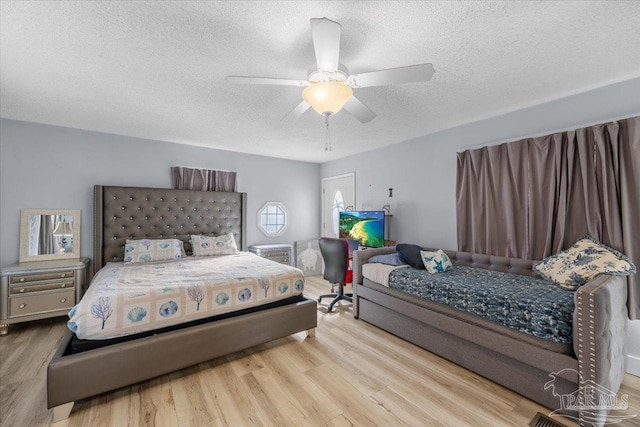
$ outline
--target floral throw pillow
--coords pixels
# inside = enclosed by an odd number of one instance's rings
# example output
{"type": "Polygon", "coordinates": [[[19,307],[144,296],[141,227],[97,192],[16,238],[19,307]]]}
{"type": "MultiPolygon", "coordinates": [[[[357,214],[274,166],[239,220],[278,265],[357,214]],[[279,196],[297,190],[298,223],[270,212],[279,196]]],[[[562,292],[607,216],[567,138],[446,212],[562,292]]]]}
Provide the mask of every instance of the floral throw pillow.
{"type": "Polygon", "coordinates": [[[124,264],[148,262],[157,261],[179,259],[184,258],[183,242],[177,239],[144,239],[140,240],[127,240],[125,245],[124,264]]]}
{"type": "Polygon", "coordinates": [[[421,258],[426,269],[429,273],[440,273],[452,270],[453,266],[451,261],[444,251],[440,250],[435,252],[427,251],[420,251],[421,258]]]}
{"type": "Polygon", "coordinates": [[[205,256],[222,255],[235,254],[239,252],[232,232],[231,233],[215,236],[195,235],[190,237],[194,256],[205,256]]]}
{"type": "Polygon", "coordinates": [[[550,280],[567,289],[574,290],[600,274],[621,275],[630,275],[636,272],[636,266],[623,254],[602,244],[591,236],[586,235],[579,238],[577,242],[568,249],[534,264],[534,270],[545,279],[550,280]]]}

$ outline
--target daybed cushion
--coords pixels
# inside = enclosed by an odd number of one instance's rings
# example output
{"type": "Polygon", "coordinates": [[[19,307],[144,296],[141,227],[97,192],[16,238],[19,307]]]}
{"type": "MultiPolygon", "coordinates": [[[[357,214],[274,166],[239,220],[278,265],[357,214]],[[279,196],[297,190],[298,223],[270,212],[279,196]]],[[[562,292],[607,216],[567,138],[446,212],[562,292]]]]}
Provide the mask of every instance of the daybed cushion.
{"type": "Polygon", "coordinates": [[[408,264],[413,267],[417,269],[425,269],[420,252],[423,250],[420,246],[412,244],[397,244],[396,249],[402,259],[408,264]]]}
{"type": "Polygon", "coordinates": [[[442,250],[434,251],[421,251],[421,257],[426,270],[430,273],[442,273],[453,270],[453,265],[450,259],[442,250]]]}
{"type": "MultiPolygon", "coordinates": [[[[574,351],[572,343],[559,343],[529,335],[504,326],[476,315],[459,310],[455,308],[418,297],[399,290],[384,286],[379,283],[365,278],[363,281],[363,286],[393,297],[396,299],[410,303],[415,306],[414,315],[418,314],[422,315],[421,311],[428,313],[432,312],[440,314],[452,319],[460,320],[471,325],[475,325],[487,330],[531,345],[558,353],[574,356],[574,351]]],[[[440,324],[434,324],[434,326],[455,334],[457,330],[451,326],[451,322],[445,320],[440,324]]],[[[428,317],[429,313],[424,315],[428,317]]],[[[395,305],[392,309],[396,309],[395,305]]]]}
{"type": "Polygon", "coordinates": [[[568,249],[557,254],[546,258],[534,265],[534,270],[542,277],[568,289],[574,290],[583,285],[590,280],[600,274],[621,275],[628,275],[636,272],[636,268],[625,255],[602,244],[589,235],[580,237],[577,242],[568,249]]]}
{"type": "Polygon", "coordinates": [[[390,274],[389,287],[467,312],[474,314],[508,327],[537,337],[561,343],[571,343],[573,339],[572,330],[572,320],[574,309],[574,293],[543,279],[466,266],[454,265],[453,270],[444,274],[431,275],[427,272],[409,268],[395,270],[390,274]]]}
{"type": "Polygon", "coordinates": [[[227,255],[239,253],[233,234],[232,233],[228,233],[217,236],[196,235],[192,235],[190,239],[194,256],[204,256],[227,255]]]}
{"type": "Polygon", "coordinates": [[[183,246],[183,242],[178,239],[143,239],[139,240],[126,240],[124,259],[124,264],[171,260],[180,259],[185,256],[183,246]]]}

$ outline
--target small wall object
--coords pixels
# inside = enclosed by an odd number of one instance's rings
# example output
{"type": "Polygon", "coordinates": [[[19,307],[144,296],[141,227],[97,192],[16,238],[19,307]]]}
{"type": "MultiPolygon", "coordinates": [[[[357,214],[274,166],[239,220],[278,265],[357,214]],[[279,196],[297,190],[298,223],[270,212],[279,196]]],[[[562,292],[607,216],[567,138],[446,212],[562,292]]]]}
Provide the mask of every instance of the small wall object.
{"type": "Polygon", "coordinates": [[[322,264],[323,262],[321,253],[319,247],[319,239],[311,239],[309,240],[303,240],[295,242],[296,261],[295,265],[307,276],[318,275],[322,274],[322,264]]]}

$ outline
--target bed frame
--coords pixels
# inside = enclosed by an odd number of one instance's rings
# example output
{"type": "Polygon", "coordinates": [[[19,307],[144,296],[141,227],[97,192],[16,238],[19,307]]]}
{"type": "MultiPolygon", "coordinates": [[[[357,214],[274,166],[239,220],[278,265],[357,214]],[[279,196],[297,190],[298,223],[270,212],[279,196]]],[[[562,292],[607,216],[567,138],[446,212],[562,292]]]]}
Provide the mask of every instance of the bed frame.
{"type": "MultiPolygon", "coordinates": [[[[317,306],[314,300],[306,299],[300,302],[253,312],[229,318],[70,355],[67,347],[75,335],[69,330],[48,366],[47,375],[47,408],[53,408],[53,423],[67,419],[75,401],[136,383],[228,354],[306,330],[308,336],[314,337],[317,324],[317,306]]],[[[219,192],[129,187],[97,186],[94,190],[94,269],[99,269],[107,262],[123,261],[125,240],[143,238],[177,238],[183,241],[187,255],[191,253],[190,234],[218,234],[232,231],[240,250],[246,250],[246,193],[219,192]]]]}

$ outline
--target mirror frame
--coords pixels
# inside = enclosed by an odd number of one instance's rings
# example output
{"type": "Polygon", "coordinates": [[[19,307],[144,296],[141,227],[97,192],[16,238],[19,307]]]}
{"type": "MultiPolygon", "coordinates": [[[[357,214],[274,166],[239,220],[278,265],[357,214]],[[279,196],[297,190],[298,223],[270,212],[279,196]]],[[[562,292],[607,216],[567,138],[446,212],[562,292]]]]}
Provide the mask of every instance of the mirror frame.
{"type": "Polygon", "coordinates": [[[43,261],[47,260],[76,259],[80,259],[80,210],[50,209],[21,209],[20,240],[20,251],[19,262],[43,261]],[[73,215],[73,251],[69,253],[55,254],[29,255],[29,217],[33,215],[73,215]]]}

